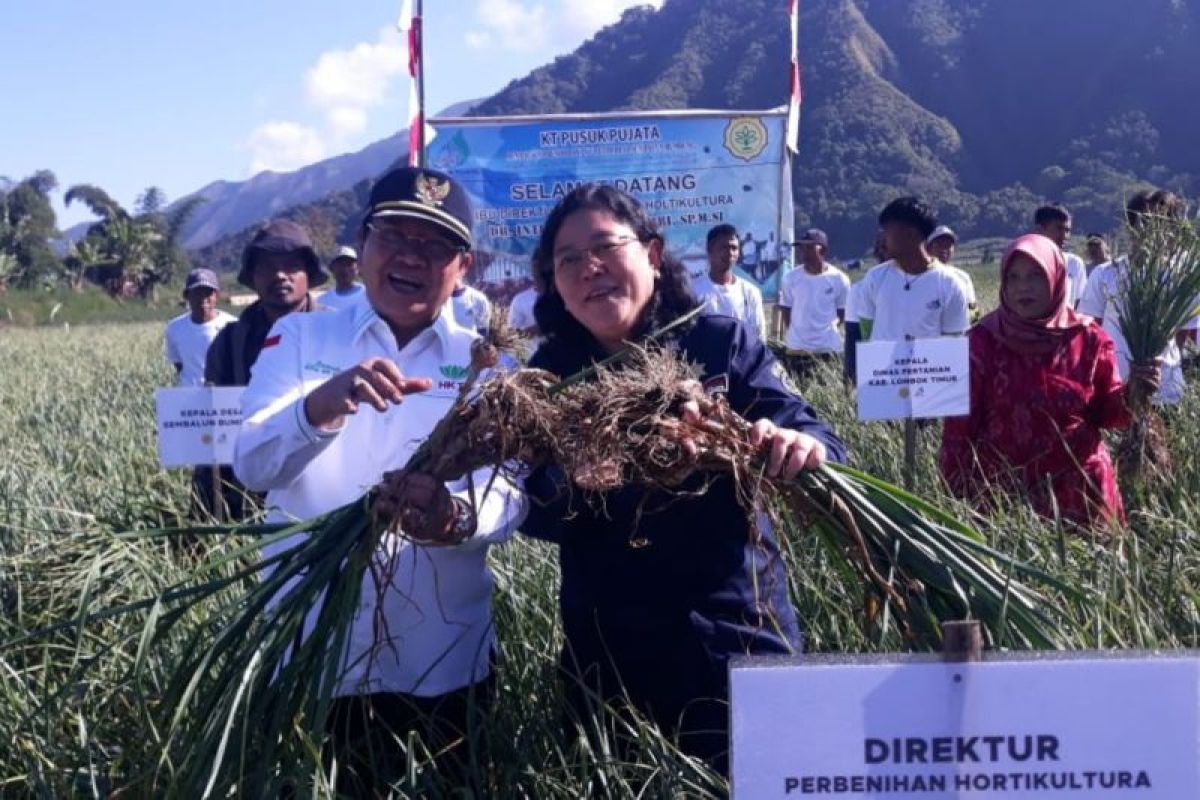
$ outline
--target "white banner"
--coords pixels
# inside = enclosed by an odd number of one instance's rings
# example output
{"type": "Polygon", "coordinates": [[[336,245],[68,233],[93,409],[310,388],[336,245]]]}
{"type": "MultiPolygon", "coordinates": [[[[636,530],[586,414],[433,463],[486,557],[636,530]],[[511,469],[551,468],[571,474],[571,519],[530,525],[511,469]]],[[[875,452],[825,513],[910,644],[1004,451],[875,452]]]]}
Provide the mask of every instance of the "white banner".
{"type": "Polygon", "coordinates": [[[966,337],[957,336],[903,341],[871,341],[857,343],[857,360],[858,419],[863,421],[964,416],[970,412],[969,357],[969,343],[966,337]]]}
{"type": "Polygon", "coordinates": [[[159,461],[164,468],[232,463],[234,446],[241,421],[241,397],[244,387],[174,387],[155,390],[159,461]]]}
{"type": "Polygon", "coordinates": [[[911,657],[865,658],[742,659],[731,668],[731,781],[735,800],[823,797],[923,800],[959,798],[1086,798],[1096,800],[1200,798],[1200,657],[1183,650],[1177,655],[1127,653],[1111,659],[1103,654],[1049,654],[1038,660],[1002,660],[964,664],[918,661],[911,657]]]}

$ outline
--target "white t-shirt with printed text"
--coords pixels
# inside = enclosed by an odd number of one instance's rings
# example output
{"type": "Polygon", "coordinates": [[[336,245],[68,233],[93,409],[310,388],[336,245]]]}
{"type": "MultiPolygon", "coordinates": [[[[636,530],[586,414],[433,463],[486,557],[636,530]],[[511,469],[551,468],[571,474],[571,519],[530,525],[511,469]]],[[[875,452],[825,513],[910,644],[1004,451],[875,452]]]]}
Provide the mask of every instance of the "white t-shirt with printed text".
{"type": "Polygon", "coordinates": [[[761,291],[748,280],[734,275],[731,284],[715,284],[707,273],[693,279],[691,287],[698,299],[704,302],[707,313],[729,316],[737,319],[743,323],[747,329],[756,333],[760,341],[766,341],[766,326],[764,306],[761,291]]]}
{"type": "Polygon", "coordinates": [[[788,349],[807,352],[842,352],[842,337],[838,327],[838,311],[845,311],[850,291],[850,280],[844,272],[826,263],[819,274],[812,274],[802,267],[794,269],[784,276],[781,283],[779,305],[790,310],[790,323],[785,334],[785,343],[788,349]]]}
{"type": "Polygon", "coordinates": [[[203,386],[207,351],[221,329],[232,322],[237,321],[235,317],[218,309],[213,319],[204,323],[193,323],[189,312],[179,316],[168,322],[165,331],[165,356],[170,363],[183,365],[178,377],[178,386],[203,386]]]}
{"type": "Polygon", "coordinates": [[[869,341],[898,341],[963,334],[969,326],[967,295],[959,278],[942,263],[935,260],[926,271],[917,275],[906,274],[894,261],[887,261],[871,269],[861,281],[855,304],[856,317],[859,321],[868,320],[872,322],[869,341]]]}

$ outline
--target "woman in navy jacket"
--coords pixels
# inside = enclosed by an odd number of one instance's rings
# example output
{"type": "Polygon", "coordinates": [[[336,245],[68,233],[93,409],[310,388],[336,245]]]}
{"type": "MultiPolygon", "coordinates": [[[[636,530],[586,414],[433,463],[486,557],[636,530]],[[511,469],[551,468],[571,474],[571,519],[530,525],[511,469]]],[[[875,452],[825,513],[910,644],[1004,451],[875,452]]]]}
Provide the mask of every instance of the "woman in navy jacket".
{"type": "MultiPolygon", "coordinates": [[[[600,502],[585,503],[572,479],[553,467],[536,470],[526,483],[532,502],[524,533],[559,544],[562,581],[560,602],[566,638],[561,663],[568,701],[574,714],[586,714],[600,702],[617,706],[625,698],[669,734],[677,735],[682,748],[725,770],[727,744],[727,661],[735,654],[782,654],[799,651],[801,640],[797,615],[788,597],[787,576],[776,539],[764,517],[740,507],[730,478],[696,479],[672,493],[629,486],[605,493],[600,502]]],[[[665,252],[664,239],[637,200],[608,185],[586,185],[566,196],[546,219],[535,265],[547,289],[534,307],[538,325],[547,338],[530,364],[566,377],[696,308],[681,263],[665,252]]],[[[751,439],[765,450],[770,473],[788,475],[846,456],[843,444],[785,381],[783,371],[767,349],[736,320],[721,316],[702,316],[672,332],[667,343],[701,368],[706,391],[725,393],[732,408],[753,424],[751,439]]]]}

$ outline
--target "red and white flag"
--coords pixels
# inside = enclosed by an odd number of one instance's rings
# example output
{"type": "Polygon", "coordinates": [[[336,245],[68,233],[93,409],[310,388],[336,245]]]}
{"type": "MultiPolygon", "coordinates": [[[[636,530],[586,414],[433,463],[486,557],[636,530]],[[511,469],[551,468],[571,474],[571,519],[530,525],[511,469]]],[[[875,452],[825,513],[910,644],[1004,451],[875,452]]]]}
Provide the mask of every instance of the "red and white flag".
{"type": "Polygon", "coordinates": [[[409,92],[408,111],[409,143],[408,166],[419,166],[423,147],[424,111],[419,93],[419,83],[423,68],[422,37],[422,20],[412,0],[404,0],[398,25],[399,30],[407,35],[408,52],[409,92]]]}
{"type": "Polygon", "coordinates": [[[801,76],[798,52],[798,0],[789,0],[789,19],[791,39],[790,88],[789,110],[787,122],[787,144],[792,153],[798,152],[799,114],[802,101],[802,91],[801,76]]]}

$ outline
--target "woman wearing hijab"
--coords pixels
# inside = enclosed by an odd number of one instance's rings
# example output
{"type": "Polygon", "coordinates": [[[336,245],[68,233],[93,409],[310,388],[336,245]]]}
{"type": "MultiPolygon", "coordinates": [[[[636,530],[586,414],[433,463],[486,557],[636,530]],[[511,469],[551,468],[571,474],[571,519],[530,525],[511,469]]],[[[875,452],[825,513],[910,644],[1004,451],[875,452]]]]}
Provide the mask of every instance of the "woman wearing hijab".
{"type": "MultiPolygon", "coordinates": [[[[799,651],[801,640],[797,614],[789,599],[787,573],[777,540],[764,516],[740,508],[733,480],[727,477],[694,478],[672,492],[628,486],[587,498],[580,495],[589,475],[551,468],[536,470],[526,482],[531,511],[521,531],[558,544],[562,576],[560,602],[565,638],[560,667],[574,723],[593,731],[587,717],[596,706],[630,704],[679,741],[682,749],[724,770],[728,723],[726,662],[734,654],[784,654],[799,651]]],[[[683,264],[666,252],[664,239],[638,200],[610,186],[583,185],[564,198],[546,219],[535,264],[545,287],[534,309],[544,340],[530,364],[567,377],[688,314],[699,304],[688,290],[683,264]]],[[[752,424],[751,442],[761,447],[769,474],[790,476],[828,460],[844,460],[844,445],[784,381],[786,375],[756,335],[732,317],[699,314],[661,340],[700,369],[705,391],[724,394],[732,408],[752,424]]]]}
{"type": "MultiPolygon", "coordinates": [[[[1067,306],[1067,276],[1064,255],[1051,239],[1032,233],[1010,243],[1001,260],[1000,308],[983,318],[969,333],[971,415],[945,421],[940,457],[941,470],[952,491],[961,496],[985,502],[989,491],[998,487],[1025,494],[1038,513],[1089,527],[1124,521],[1124,512],[1110,456],[1101,436],[1101,430],[1124,428],[1131,420],[1124,398],[1129,386],[1119,380],[1114,343],[1102,329],[1067,306]]],[[[1157,366],[1134,371],[1130,382],[1141,381],[1153,392],[1159,380],[1157,366]]]]}

